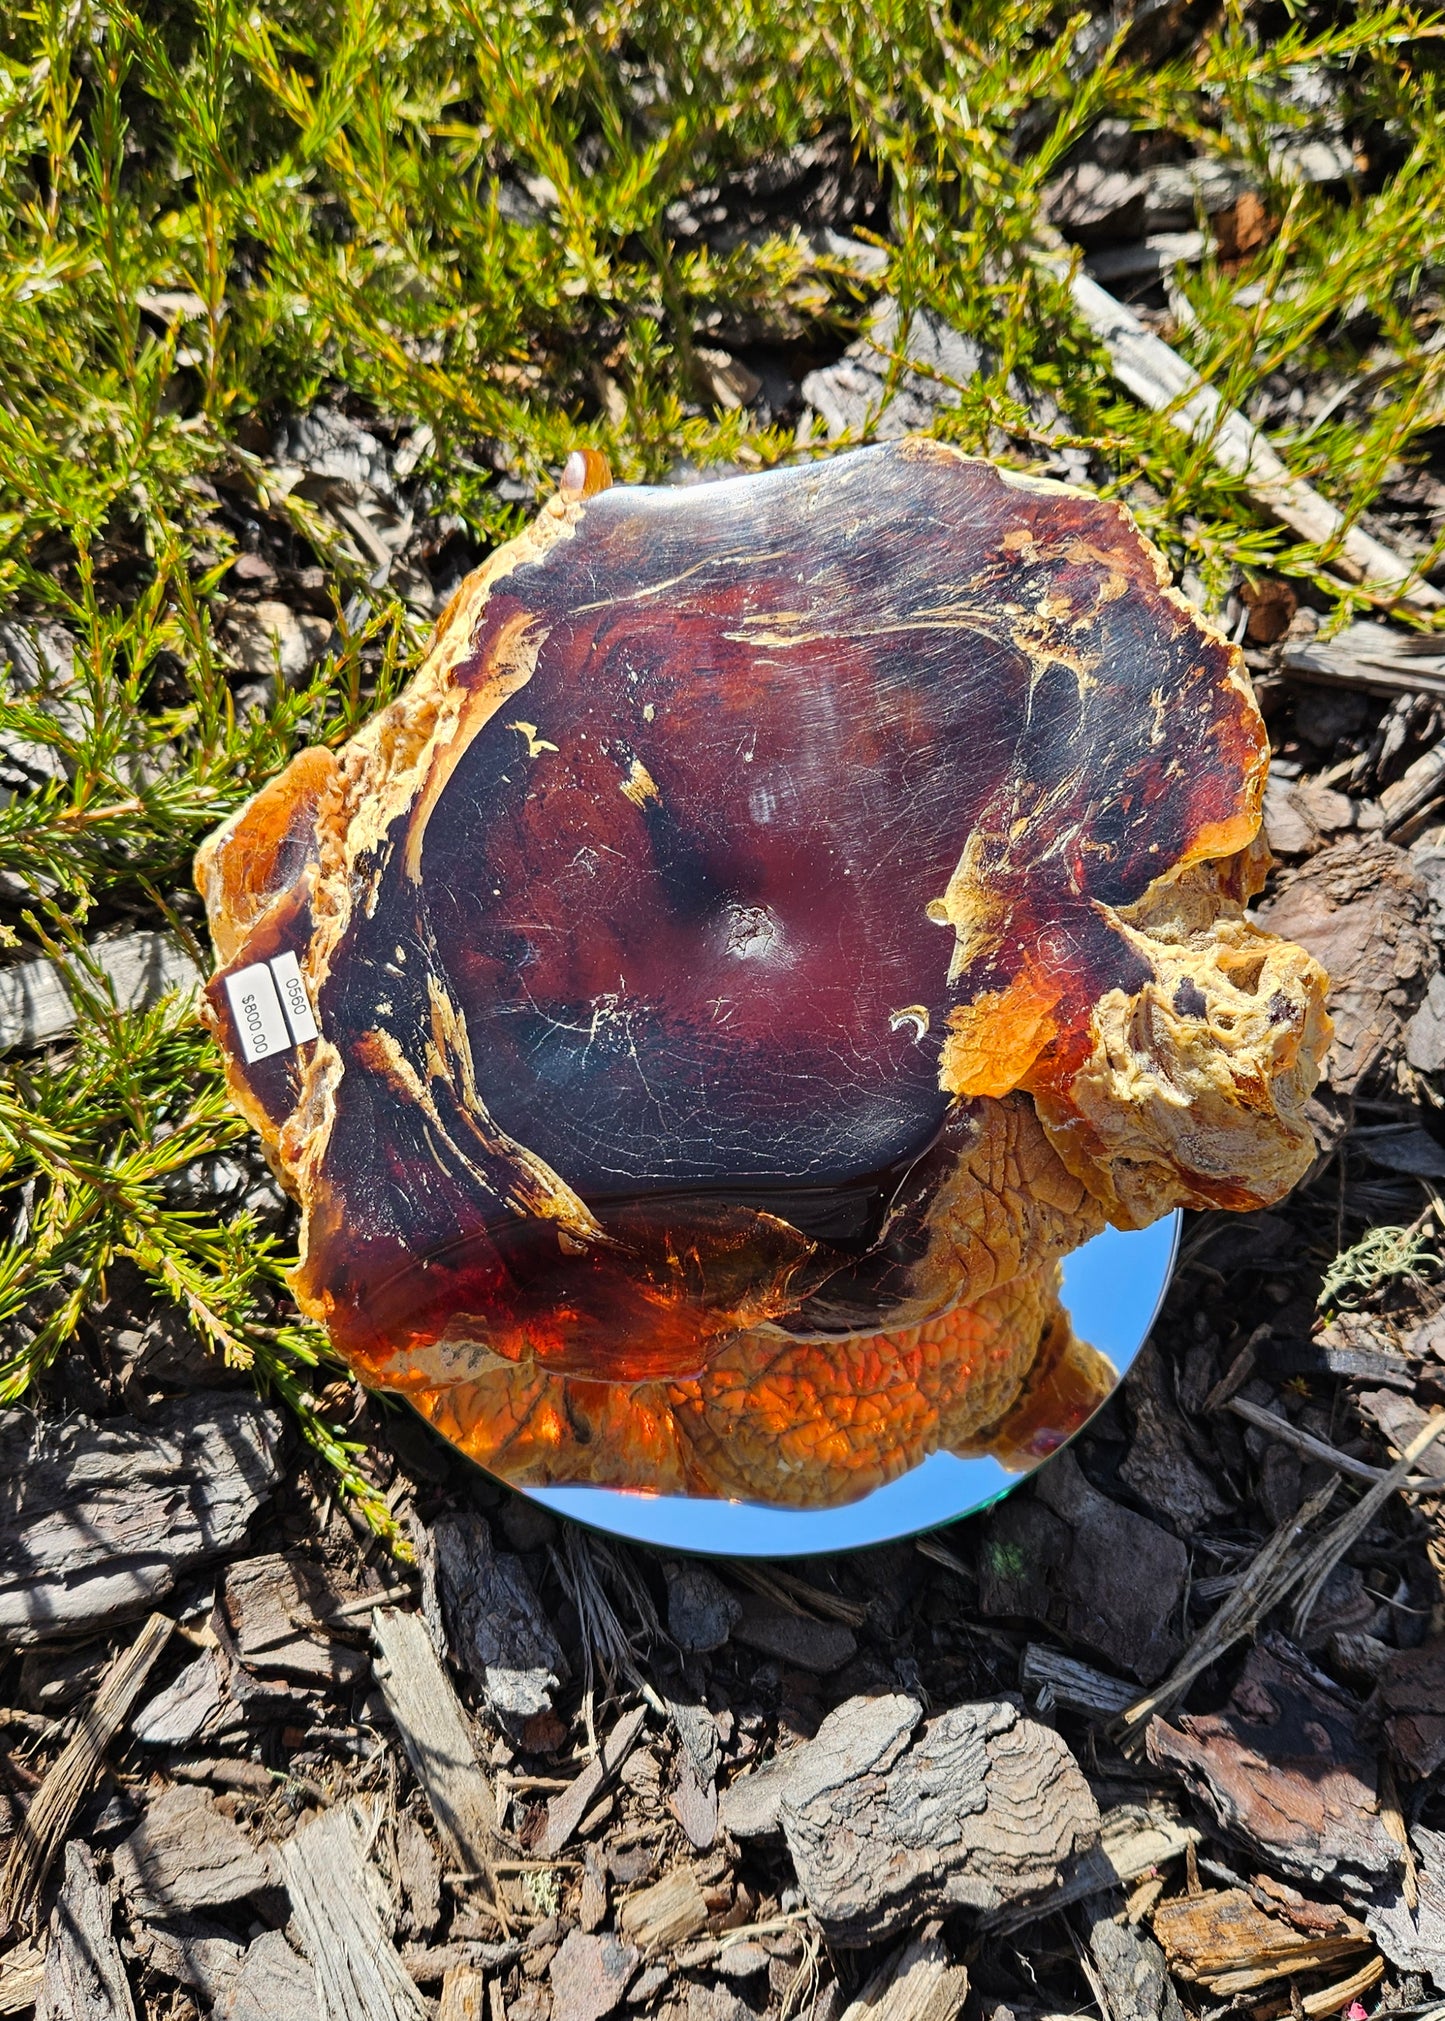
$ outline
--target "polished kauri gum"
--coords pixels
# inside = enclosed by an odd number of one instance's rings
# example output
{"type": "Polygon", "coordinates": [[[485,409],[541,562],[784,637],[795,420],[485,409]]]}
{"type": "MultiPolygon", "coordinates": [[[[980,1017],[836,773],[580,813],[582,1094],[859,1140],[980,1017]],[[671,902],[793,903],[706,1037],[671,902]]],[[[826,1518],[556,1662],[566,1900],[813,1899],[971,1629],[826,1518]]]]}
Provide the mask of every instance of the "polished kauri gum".
{"type": "Polygon", "coordinates": [[[1313,1156],[1303,1112],[1328,1034],[1319,966],[1244,916],[1267,859],[1257,838],[1268,749],[1238,651],[1198,620],[1120,505],[1009,473],[926,440],[691,489],[610,488],[599,458],[578,454],[536,522],[462,585],[408,691],[339,752],[308,750],[205,845],[198,872],[222,966],[207,995],[235,1094],[304,1213],[296,1296],[364,1381],[401,1392],[466,1452],[517,1484],[584,1482],[822,1507],[859,1495],[941,1448],[1028,1464],[1082,1422],[1113,1379],[1060,1309],[1058,1260],[1105,1224],[1137,1228],[1178,1205],[1248,1209],[1280,1197],[1313,1156]],[[321,1037],[253,1065],[243,1063],[224,977],[290,950],[301,959],[321,1037]]]}

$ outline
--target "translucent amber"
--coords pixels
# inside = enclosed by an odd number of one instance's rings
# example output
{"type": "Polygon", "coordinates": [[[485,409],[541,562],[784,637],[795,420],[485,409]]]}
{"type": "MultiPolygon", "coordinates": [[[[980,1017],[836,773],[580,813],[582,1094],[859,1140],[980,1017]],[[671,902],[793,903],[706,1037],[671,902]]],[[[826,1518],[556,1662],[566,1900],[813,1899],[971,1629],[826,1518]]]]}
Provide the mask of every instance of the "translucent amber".
{"type": "Polygon", "coordinates": [[[862,1492],[934,1450],[993,1440],[1020,1462],[1086,1413],[1108,1380],[1060,1321],[1057,1259],[1104,1224],[1139,1225],[1179,1203],[1244,1207],[1279,1197],[1312,1153],[1302,1114],[1326,1032],[1318,967],[1247,923],[1267,747],[1238,653],[1198,620],[1122,508],[918,440],[692,490],[609,488],[595,459],[574,459],[558,497],[459,591],[412,686],[339,753],[307,751],[207,843],[197,867],[222,965],[208,995],[236,1098],[263,1133],[305,1216],[297,1297],[366,1380],[405,1392],[460,1445],[518,1482],[585,1480],[823,1505],[862,1492]],[[298,957],[321,1037],[247,1060],[225,981],[291,952],[298,957]]]}

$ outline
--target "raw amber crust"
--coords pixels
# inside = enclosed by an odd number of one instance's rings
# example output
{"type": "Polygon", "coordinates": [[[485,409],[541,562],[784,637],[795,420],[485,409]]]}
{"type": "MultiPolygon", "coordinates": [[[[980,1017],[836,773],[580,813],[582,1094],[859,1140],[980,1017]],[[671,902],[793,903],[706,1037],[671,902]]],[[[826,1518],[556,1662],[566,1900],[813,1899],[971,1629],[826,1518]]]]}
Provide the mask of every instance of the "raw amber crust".
{"type": "Polygon", "coordinates": [[[1104,1380],[1058,1312],[1056,1261],[1108,1221],[1137,1227],[1178,1205],[1252,1207],[1280,1197],[1314,1152],[1303,1113],[1329,1033],[1319,966],[1244,917],[1266,861],[1257,839],[1268,748],[1238,652],[1197,618],[1123,508],[916,440],[686,493],[609,490],[595,462],[460,588],[412,685],[341,751],[308,750],[207,842],[196,865],[221,965],[207,998],[232,1090],[304,1211],[296,1295],[364,1379],[403,1391],[464,1449],[516,1481],[580,1480],[820,1505],[860,1494],[939,1446],[960,1451],[982,1436],[1025,1458],[1104,1380]],[[567,990],[592,1011],[592,1034],[621,1018],[604,978],[658,958],[665,1038],[644,1063],[683,1061],[716,1100],[716,1128],[689,1123],[686,1082],[632,1109],[625,1074],[583,1084],[590,1104],[549,1098],[513,1032],[567,1033],[567,990]],[[780,831],[755,810],[822,765],[821,805],[844,854],[872,831],[922,835],[891,871],[839,889],[838,975],[807,941],[809,884],[830,874],[821,856],[779,881],[780,831]],[[284,950],[297,952],[319,1013],[321,1040],[259,1067],[242,1065],[225,1012],[225,974],[284,950]],[[843,1200],[855,1143],[890,1171],[862,1249],[808,1223],[767,1161],[788,1130],[813,1181],[843,1200]],[[720,1038],[685,992],[694,954],[746,979],[720,1038]],[[794,1093],[817,1069],[819,1090],[799,1121],[794,1093]],[[754,772],[747,734],[781,754],[754,772]]]}

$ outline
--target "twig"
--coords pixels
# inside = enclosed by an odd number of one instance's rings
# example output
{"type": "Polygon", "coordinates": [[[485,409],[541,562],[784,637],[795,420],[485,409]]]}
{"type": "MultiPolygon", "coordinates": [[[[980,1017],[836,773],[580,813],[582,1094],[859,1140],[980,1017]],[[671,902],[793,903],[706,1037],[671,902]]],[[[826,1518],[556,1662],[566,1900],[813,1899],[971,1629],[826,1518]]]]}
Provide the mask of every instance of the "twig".
{"type": "Polygon", "coordinates": [[[107,1747],[131,1710],[172,1631],[173,1621],[160,1613],[150,1615],[133,1644],[114,1660],[73,1736],[46,1773],[17,1832],[0,1885],[0,1932],[7,1933],[21,1923],[31,1927],[49,1869],[79,1806],[100,1773],[107,1747]]]}
{"type": "Polygon", "coordinates": [[[1272,1534],[1228,1598],[1204,1626],[1166,1680],[1123,1713],[1115,1732],[1126,1753],[1136,1748],[1147,1722],[1157,1713],[1169,1709],[1186,1692],[1192,1682],[1243,1637],[1295,1587],[1301,1574],[1295,1555],[1301,1541],[1337,1491],[1338,1481],[1332,1479],[1272,1534]]]}
{"type": "MultiPolygon", "coordinates": [[[[1271,1411],[1246,1399],[1234,1398],[1227,1404],[1230,1410],[1253,1427],[1348,1476],[1373,1486],[1389,1478],[1387,1472],[1343,1452],[1271,1411]]],[[[1400,1483],[1407,1492],[1445,1494],[1445,1479],[1418,1476],[1400,1483]]]]}
{"type": "Polygon", "coordinates": [[[1262,431],[1232,407],[1169,346],[1146,329],[1137,317],[1080,269],[1064,274],[1064,243],[1051,232],[1043,255],[1048,264],[1067,279],[1075,308],[1107,350],[1118,381],[1150,410],[1163,413],[1186,435],[1205,444],[1216,462],[1244,481],[1252,499],[1305,540],[1336,551],[1326,565],[1335,575],[1360,586],[1373,601],[1427,615],[1445,606],[1445,595],[1417,577],[1414,565],[1360,529],[1347,523],[1344,515],[1309,483],[1293,474],[1262,431]]]}
{"type": "Polygon", "coordinates": [[[1343,1554],[1366,1530],[1390,1495],[1407,1484],[1409,1472],[1415,1461],[1445,1432],[1445,1412],[1434,1414],[1405,1450],[1397,1463],[1361,1497],[1360,1501],[1326,1532],[1304,1561],[1293,1584],[1300,1586],[1292,1623],[1297,1637],[1302,1631],[1326,1581],[1343,1554]]]}

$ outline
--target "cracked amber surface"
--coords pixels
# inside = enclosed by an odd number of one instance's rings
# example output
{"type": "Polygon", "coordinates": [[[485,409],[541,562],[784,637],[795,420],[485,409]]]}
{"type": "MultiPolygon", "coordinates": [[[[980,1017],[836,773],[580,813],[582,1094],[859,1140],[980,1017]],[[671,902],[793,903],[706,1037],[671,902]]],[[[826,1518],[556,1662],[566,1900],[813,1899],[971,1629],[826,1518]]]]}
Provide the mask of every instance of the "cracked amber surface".
{"type": "Polygon", "coordinates": [[[207,998],[234,1090],[304,1212],[296,1296],[365,1381],[403,1392],[459,1446],[516,1484],[583,1482],[825,1507],[864,1493],[935,1451],[991,1451],[1023,1467],[1075,1429],[1113,1382],[1058,1305],[1059,1259],[1105,1224],[1138,1227],[1180,1204],[1247,1208],[1279,1197],[1313,1155],[1302,1113],[1328,1033],[1318,966],[1244,917],[1265,860],[1257,836],[1268,748],[1239,654],[1192,613],[1123,508],[918,440],[691,489],[610,488],[596,458],[578,456],[535,523],[463,584],[409,690],[339,752],[308,750],[205,844],[197,868],[221,965],[207,998]],[[226,980],[290,953],[298,958],[320,1037],[248,1059],[226,980]]]}

